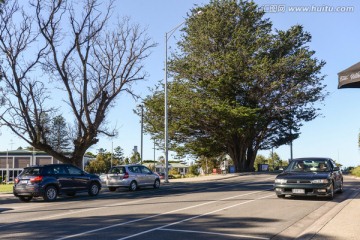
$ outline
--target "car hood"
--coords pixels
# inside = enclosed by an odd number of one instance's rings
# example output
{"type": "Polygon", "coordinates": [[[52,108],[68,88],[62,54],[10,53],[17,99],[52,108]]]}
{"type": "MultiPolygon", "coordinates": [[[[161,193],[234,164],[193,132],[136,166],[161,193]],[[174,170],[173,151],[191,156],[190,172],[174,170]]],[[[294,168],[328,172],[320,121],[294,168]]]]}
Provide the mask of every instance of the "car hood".
{"type": "Polygon", "coordinates": [[[325,179],[329,178],[330,173],[328,172],[284,172],[280,174],[275,178],[288,179],[325,179]]]}

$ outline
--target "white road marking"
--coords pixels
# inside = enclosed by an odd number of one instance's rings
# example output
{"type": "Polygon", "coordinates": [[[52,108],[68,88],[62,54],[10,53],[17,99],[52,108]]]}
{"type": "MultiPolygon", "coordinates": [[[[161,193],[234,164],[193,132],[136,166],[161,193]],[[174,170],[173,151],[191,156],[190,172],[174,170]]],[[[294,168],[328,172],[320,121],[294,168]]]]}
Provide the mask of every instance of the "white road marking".
{"type": "MultiPolygon", "coordinates": [[[[257,191],[225,198],[218,200],[214,200],[200,204],[179,209],[177,209],[163,213],[158,214],[150,216],[143,218],[133,220],[126,222],[121,223],[112,225],[105,227],[92,230],[72,235],[66,236],[55,240],[60,240],[72,238],[100,231],[128,224],[145,220],[153,218],[160,216],[177,212],[190,209],[195,208],[213,203],[214,203],[227,200],[249,195],[264,192],[271,189],[266,189],[268,190],[257,191]]],[[[254,201],[255,200],[251,200],[246,202],[245,203],[254,201]]],[[[158,228],[151,230],[153,231],[157,229],[158,228]]],[[[165,227],[169,225],[164,226],[165,227]]],[[[242,204],[237,204],[240,205],[242,204]]]]}
{"type": "Polygon", "coordinates": [[[237,237],[239,238],[254,239],[269,240],[270,238],[259,237],[257,236],[246,235],[230,234],[221,233],[211,232],[199,231],[185,230],[181,230],[165,228],[163,229],[159,229],[159,231],[168,231],[179,232],[192,233],[196,233],[212,235],[224,236],[237,237]]]}
{"type": "MultiPolygon", "coordinates": [[[[101,209],[106,208],[121,206],[137,202],[147,201],[147,199],[141,199],[139,200],[122,203],[112,204],[99,207],[90,208],[76,211],[72,210],[64,213],[56,214],[48,216],[31,219],[29,219],[26,221],[20,221],[15,223],[11,223],[12,226],[21,224],[26,223],[30,221],[36,221],[49,219],[70,215],[87,212],[101,209]]],[[[243,184],[243,182],[235,184],[217,187],[211,189],[216,189],[220,188],[229,187],[235,186],[243,184]]],[[[70,203],[66,202],[64,203],[57,203],[56,206],[64,205],[70,203]]],[[[3,224],[5,225],[0,225],[0,229],[8,226],[8,224],[3,224]]],[[[260,179],[262,180],[266,180],[273,179],[273,177],[268,177],[270,178],[260,179]]],[[[54,205],[56,203],[47,203],[47,205],[53,204],[54,205]]],[[[34,209],[34,207],[30,207],[27,209],[34,209]]],[[[7,214],[14,213],[9,211],[7,214]]],[[[259,182],[257,181],[255,182],[251,182],[249,183],[254,183],[259,182]]],[[[159,197],[157,198],[162,198],[163,196],[159,197]]],[[[56,209],[53,210],[56,211],[56,209]]],[[[195,192],[197,191],[192,191],[195,192]]],[[[19,210],[21,209],[16,209],[19,210]]]]}
{"type": "Polygon", "coordinates": [[[177,224],[189,221],[195,219],[205,216],[215,213],[225,210],[242,205],[253,202],[257,200],[263,199],[274,195],[272,194],[270,195],[269,195],[255,199],[250,200],[236,204],[230,206],[215,210],[210,212],[195,216],[175,222],[165,225],[164,226],[155,228],[145,231],[135,234],[123,238],[117,239],[119,240],[123,240],[138,236],[147,233],[166,228],[170,226],[177,225],[177,224]]]}

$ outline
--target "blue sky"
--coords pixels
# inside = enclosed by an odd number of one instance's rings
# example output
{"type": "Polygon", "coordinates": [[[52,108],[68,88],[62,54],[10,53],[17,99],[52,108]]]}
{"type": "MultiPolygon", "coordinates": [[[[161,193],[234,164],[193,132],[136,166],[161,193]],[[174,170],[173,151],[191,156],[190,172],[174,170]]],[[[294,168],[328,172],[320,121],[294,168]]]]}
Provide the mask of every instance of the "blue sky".
{"type": "MultiPolygon", "coordinates": [[[[265,15],[273,22],[273,28],[284,30],[296,24],[302,24],[305,30],[312,34],[312,40],[309,47],[316,51],[316,57],[327,62],[321,73],[326,74],[325,81],[329,95],[321,108],[321,116],[311,122],[305,123],[301,130],[300,138],[294,141],[293,146],[294,157],[318,156],[331,157],[345,166],[356,166],[360,164],[360,157],[357,139],[360,128],[360,89],[337,89],[337,73],[360,61],[360,47],[359,43],[360,35],[359,27],[360,17],[360,2],[355,0],[351,1],[291,0],[283,1],[279,0],[263,1],[256,1],[259,6],[278,8],[280,12],[270,12],[265,15]],[[349,12],[328,12],[327,8],[349,6],[354,8],[349,12]],[[296,12],[291,11],[292,6],[313,7],[313,12],[300,11],[296,12]]],[[[148,81],[140,82],[133,86],[136,93],[144,97],[149,94],[148,87],[152,87],[159,81],[164,80],[164,58],[165,52],[164,41],[165,33],[184,21],[191,8],[197,5],[203,5],[209,2],[204,0],[117,0],[115,12],[120,16],[130,16],[133,22],[147,28],[148,35],[159,45],[152,50],[152,54],[146,62],[146,69],[149,74],[148,81]]],[[[121,146],[124,150],[126,156],[130,156],[132,150],[135,145],[140,149],[140,118],[132,112],[135,106],[140,103],[127,96],[120,96],[117,101],[116,106],[111,110],[108,120],[111,126],[117,126],[119,131],[118,137],[112,139],[105,137],[100,137],[100,143],[88,150],[94,152],[101,147],[111,151],[111,146],[121,146]]],[[[3,128],[2,133],[0,151],[27,145],[3,128]]],[[[154,159],[153,145],[149,136],[144,135],[144,159],[154,159]]],[[[284,160],[291,158],[289,146],[284,146],[274,150],[284,160]]],[[[169,41],[169,53],[176,48],[176,38],[179,39],[179,31],[169,41]]],[[[156,158],[164,154],[161,150],[156,150],[156,158]]],[[[271,151],[263,151],[259,153],[268,157],[271,151]]]]}

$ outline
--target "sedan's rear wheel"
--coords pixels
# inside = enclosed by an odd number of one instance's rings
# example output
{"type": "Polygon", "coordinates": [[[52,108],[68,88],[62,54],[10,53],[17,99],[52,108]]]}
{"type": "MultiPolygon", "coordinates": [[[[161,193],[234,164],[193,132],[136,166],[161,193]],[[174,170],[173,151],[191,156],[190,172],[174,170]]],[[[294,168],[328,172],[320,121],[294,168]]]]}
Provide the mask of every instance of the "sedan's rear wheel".
{"type": "Polygon", "coordinates": [[[56,200],[57,196],[57,190],[55,186],[48,186],[45,190],[44,197],[43,195],[44,200],[50,202],[56,200]]]}
{"type": "Polygon", "coordinates": [[[20,201],[24,202],[28,202],[32,200],[33,197],[31,196],[20,196],[18,197],[20,201]]]}
{"type": "Polygon", "coordinates": [[[135,191],[137,188],[137,183],[134,181],[133,180],[130,184],[129,189],[131,191],[135,191]]]}

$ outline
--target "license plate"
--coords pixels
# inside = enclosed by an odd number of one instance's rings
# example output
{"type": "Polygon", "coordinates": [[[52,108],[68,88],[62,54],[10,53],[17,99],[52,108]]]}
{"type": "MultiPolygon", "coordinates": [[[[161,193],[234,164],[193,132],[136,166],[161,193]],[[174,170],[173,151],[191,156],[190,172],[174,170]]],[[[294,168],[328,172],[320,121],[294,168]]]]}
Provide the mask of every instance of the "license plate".
{"type": "Polygon", "coordinates": [[[20,183],[23,184],[28,184],[30,182],[27,180],[21,180],[20,183]]]}
{"type": "Polygon", "coordinates": [[[299,194],[305,194],[305,189],[292,189],[292,193],[299,194]]]}

